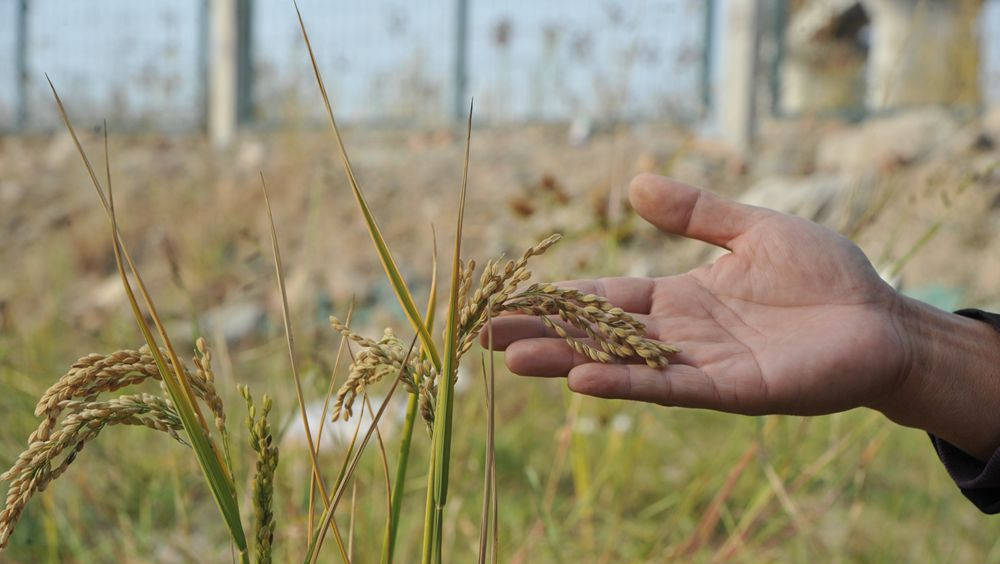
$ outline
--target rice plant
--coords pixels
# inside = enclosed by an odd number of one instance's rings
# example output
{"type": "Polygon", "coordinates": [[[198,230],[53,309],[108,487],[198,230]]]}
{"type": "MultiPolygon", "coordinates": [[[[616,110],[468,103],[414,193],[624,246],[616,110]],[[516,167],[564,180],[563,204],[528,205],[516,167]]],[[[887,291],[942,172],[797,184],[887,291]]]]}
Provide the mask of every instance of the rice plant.
{"type": "MultiPolygon", "coordinates": [[[[384,239],[351,166],[303,20],[296,6],[299,22],[347,178],[381,264],[414,334],[408,343],[389,329],[377,340],[355,333],[347,321],[331,318],[331,328],[360,350],[354,354],[348,377],[335,394],[332,376],[324,406],[334,421],[352,418],[360,400],[373,417],[358,444],[352,444],[335,479],[329,483],[317,458],[322,426],[313,437],[306,411],[306,400],[298,371],[279,243],[263,173],[260,177],[268,220],[291,374],[310,456],[309,507],[303,562],[316,563],[329,532],[333,533],[341,561],[350,562],[350,550],[334,518],[360,459],[373,435],[380,444],[388,500],[380,561],[414,561],[418,555],[397,555],[395,550],[416,419],[419,415],[428,432],[430,444],[420,561],[440,563],[444,557],[443,526],[448,497],[455,390],[459,363],[485,329],[491,347],[490,319],[509,312],[537,315],[575,350],[597,362],[640,361],[663,367],[678,349],[647,337],[644,325],[603,298],[545,283],[529,283],[528,262],[556,245],[559,235],[547,237],[515,259],[497,258],[486,261],[475,286],[476,261],[462,257],[462,234],[472,130],[472,105],[468,116],[462,178],[459,189],[445,322],[441,339],[433,339],[437,294],[437,259],[434,251],[431,291],[422,315],[384,239]],[[378,424],[399,386],[408,394],[403,432],[396,456],[396,470],[392,479],[378,424]],[[377,411],[368,402],[368,391],[386,380],[392,381],[377,411]],[[314,520],[313,501],[317,496],[323,511],[314,520]]],[[[105,179],[99,179],[50,80],[54,101],[107,215],[116,264],[132,313],[145,343],[140,349],[84,356],[40,397],[34,414],[42,419],[12,468],[0,477],[10,483],[0,521],[0,547],[2,551],[30,499],[67,471],[82,449],[105,429],[119,425],[135,425],[166,433],[194,453],[225,524],[240,562],[270,562],[275,539],[274,478],[280,456],[270,420],[272,403],[266,393],[258,404],[246,386],[239,387],[247,408],[245,423],[256,462],[250,490],[253,503],[252,543],[248,541],[241,510],[226,411],[215,383],[211,352],[203,339],[198,339],[190,365],[183,364],[162,322],[152,298],[120,234],[112,186],[105,124],[105,179]],[[147,381],[160,382],[163,394],[131,393],[108,399],[101,397],[147,381]]],[[[494,430],[493,362],[483,363],[488,417],[479,562],[486,562],[492,533],[492,562],[499,558],[494,430]]]]}
{"type": "MultiPolygon", "coordinates": [[[[486,261],[475,286],[476,261],[462,258],[462,229],[468,182],[473,110],[470,103],[462,176],[459,189],[445,323],[440,341],[433,338],[437,295],[437,258],[434,252],[431,292],[421,313],[357,181],[334,115],[301,13],[294,6],[347,178],[383,269],[415,336],[407,343],[388,328],[378,341],[352,331],[349,320],[330,319],[332,329],[343,336],[338,362],[346,342],[360,347],[350,366],[348,377],[335,394],[332,376],[323,409],[334,421],[351,418],[360,400],[373,417],[360,442],[352,444],[335,479],[329,483],[317,458],[322,429],[314,437],[306,411],[306,400],[299,374],[278,237],[263,172],[260,177],[270,230],[274,267],[280,296],[290,371],[310,456],[309,507],[303,562],[317,562],[328,533],[332,531],[341,560],[350,562],[350,544],[344,540],[335,518],[358,462],[374,435],[380,446],[387,492],[386,522],[380,561],[414,561],[418,556],[395,554],[406,477],[417,416],[424,422],[430,444],[420,561],[427,563],[443,561],[443,522],[448,499],[455,389],[459,363],[484,331],[493,317],[513,312],[537,315],[576,351],[598,362],[641,360],[652,366],[665,366],[676,349],[647,337],[643,324],[601,297],[542,283],[529,284],[528,260],[547,252],[559,239],[559,235],[548,236],[514,260],[501,257],[486,261]],[[389,461],[377,426],[399,386],[408,394],[403,432],[396,456],[396,472],[390,480],[389,461]],[[368,390],[391,378],[391,385],[376,411],[368,401],[368,390]],[[322,511],[316,520],[312,504],[317,496],[322,511]]],[[[253,543],[248,541],[234,467],[226,410],[216,386],[210,349],[199,337],[189,366],[181,361],[139,271],[121,236],[112,187],[106,123],[104,130],[104,178],[100,179],[75,131],[58,92],[50,80],[52,96],[106,214],[118,273],[133,315],[145,343],[140,349],[83,356],[40,397],[34,413],[41,420],[14,465],[0,477],[10,483],[0,521],[0,551],[6,545],[23,511],[33,497],[66,472],[83,448],[106,429],[120,425],[140,426],[167,434],[193,451],[241,562],[271,563],[276,527],[274,477],[280,456],[271,423],[272,400],[265,394],[258,404],[247,387],[239,387],[247,409],[245,423],[256,460],[251,486],[253,543]],[[163,394],[127,393],[109,399],[105,396],[149,381],[159,382],[163,394]]],[[[488,417],[479,562],[486,562],[492,529],[492,562],[499,558],[494,430],[493,360],[483,363],[488,417]]]]}

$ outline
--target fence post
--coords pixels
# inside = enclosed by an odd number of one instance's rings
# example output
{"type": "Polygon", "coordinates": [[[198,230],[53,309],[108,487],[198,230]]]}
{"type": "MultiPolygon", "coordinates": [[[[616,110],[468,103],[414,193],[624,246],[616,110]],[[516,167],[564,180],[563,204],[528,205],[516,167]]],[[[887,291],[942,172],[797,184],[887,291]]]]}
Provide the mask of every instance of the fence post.
{"type": "Polygon", "coordinates": [[[26,128],[28,120],[28,72],[27,57],[28,19],[28,0],[19,0],[16,21],[16,50],[15,57],[17,88],[16,129],[20,131],[26,128]]]}
{"type": "Polygon", "coordinates": [[[724,71],[717,95],[719,120],[723,137],[733,148],[742,153],[749,151],[755,133],[756,121],[756,81],[759,45],[759,17],[761,9],[761,0],[728,0],[728,14],[723,24],[722,40],[724,45],[723,59],[724,71]]]}
{"type": "Polygon", "coordinates": [[[253,80],[252,51],[253,45],[252,22],[252,11],[253,0],[237,0],[237,42],[236,46],[237,68],[237,124],[246,123],[252,119],[253,109],[253,80]]]}
{"type": "Polygon", "coordinates": [[[781,66],[785,58],[786,45],[785,40],[785,31],[788,24],[788,0],[775,0],[772,9],[772,20],[774,48],[774,54],[771,62],[770,73],[771,113],[772,117],[780,117],[782,113],[781,85],[781,66]]]}
{"type": "Polygon", "coordinates": [[[237,121],[237,77],[238,73],[237,50],[237,19],[236,0],[210,0],[209,12],[210,22],[210,29],[208,76],[209,89],[208,112],[208,132],[212,145],[217,148],[224,148],[229,146],[233,138],[237,121]]]}
{"type": "Polygon", "coordinates": [[[468,108],[468,103],[465,98],[468,78],[467,71],[467,61],[469,14],[469,0],[456,0],[456,36],[453,75],[454,88],[453,97],[453,118],[460,123],[464,121],[467,116],[468,108]]]}
{"type": "Polygon", "coordinates": [[[713,59],[714,51],[717,47],[714,29],[716,13],[716,0],[706,0],[704,9],[703,32],[703,43],[700,80],[699,84],[703,116],[709,115],[714,103],[714,99],[711,88],[714,71],[713,59]]]}

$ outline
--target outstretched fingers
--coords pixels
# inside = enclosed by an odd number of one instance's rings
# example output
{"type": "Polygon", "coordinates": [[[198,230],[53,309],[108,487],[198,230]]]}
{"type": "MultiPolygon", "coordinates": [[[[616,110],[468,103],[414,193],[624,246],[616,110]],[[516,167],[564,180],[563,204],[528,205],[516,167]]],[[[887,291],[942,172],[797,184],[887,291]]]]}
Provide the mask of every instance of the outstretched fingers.
{"type": "Polygon", "coordinates": [[[713,380],[699,368],[683,364],[672,364],[665,368],[659,369],[639,364],[610,364],[588,363],[577,366],[568,372],[568,385],[573,391],[586,395],[610,399],[624,399],[656,403],[661,405],[699,408],[722,409],[726,408],[713,380]]]}
{"type": "MultiPolygon", "coordinates": [[[[568,345],[566,341],[560,338],[533,338],[519,340],[513,343],[507,348],[504,358],[508,367],[513,373],[525,376],[548,377],[564,377],[576,366],[594,362],[594,360],[586,356],[568,345]]],[[[582,342],[592,346],[593,342],[587,339],[579,339],[582,342]]]]}
{"type": "MultiPolygon", "coordinates": [[[[519,340],[509,345],[505,353],[505,362],[510,371],[521,376],[552,377],[564,377],[578,367],[596,362],[594,358],[571,346],[563,338],[531,338],[519,340]]],[[[671,361],[683,364],[697,361],[682,352],[671,357],[671,361]]],[[[591,339],[579,338],[575,340],[581,345],[599,351],[601,347],[591,339]]],[[[624,362],[641,364],[645,362],[642,358],[636,356],[627,359],[609,358],[609,362],[624,362]]],[[[612,364],[601,364],[606,367],[612,364]]]]}

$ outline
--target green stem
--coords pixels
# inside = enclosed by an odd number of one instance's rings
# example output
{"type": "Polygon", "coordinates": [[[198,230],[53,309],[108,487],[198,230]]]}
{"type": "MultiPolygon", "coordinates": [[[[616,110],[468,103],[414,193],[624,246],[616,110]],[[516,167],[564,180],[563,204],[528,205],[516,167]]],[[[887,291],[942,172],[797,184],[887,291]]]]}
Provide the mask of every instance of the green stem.
{"type": "Polygon", "coordinates": [[[435,508],[435,532],[433,541],[433,562],[436,564],[442,564],[443,540],[443,530],[444,504],[438,504],[435,508]]]}
{"type": "MultiPolygon", "coordinates": [[[[436,403],[432,436],[433,468],[431,479],[433,494],[427,501],[427,512],[434,514],[425,525],[434,522],[431,544],[438,563],[440,561],[443,541],[442,536],[443,511],[447,501],[454,398],[454,386],[458,363],[458,297],[461,269],[461,241],[468,182],[468,172],[471,142],[472,108],[470,103],[461,191],[459,198],[452,263],[447,324],[445,330],[443,368],[439,371],[436,403]]],[[[424,564],[430,563],[425,551],[424,564]]]]}
{"type": "Polygon", "coordinates": [[[424,526],[422,544],[422,555],[421,562],[425,564],[429,564],[431,560],[431,554],[433,547],[434,518],[433,487],[434,465],[434,458],[432,455],[429,459],[427,475],[427,482],[425,506],[424,526]]]}
{"type": "Polygon", "coordinates": [[[391,564],[393,559],[395,544],[397,536],[409,456],[414,425],[418,408],[419,396],[415,393],[410,393],[408,400],[404,425],[399,450],[399,460],[396,471],[391,503],[391,518],[386,530],[381,561],[385,564],[391,564]]]}

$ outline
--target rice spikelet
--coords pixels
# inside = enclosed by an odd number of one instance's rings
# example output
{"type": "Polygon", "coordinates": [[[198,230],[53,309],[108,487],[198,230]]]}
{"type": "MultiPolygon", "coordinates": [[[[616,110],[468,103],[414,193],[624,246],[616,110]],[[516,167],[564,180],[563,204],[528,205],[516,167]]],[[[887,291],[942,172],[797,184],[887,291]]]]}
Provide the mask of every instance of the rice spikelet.
{"type": "Polygon", "coordinates": [[[255,521],[255,561],[259,564],[271,564],[274,535],[276,523],[273,511],[274,476],[279,458],[278,447],[274,440],[268,418],[272,405],[272,400],[266,394],[262,396],[262,403],[259,417],[251,394],[246,386],[240,386],[240,392],[246,402],[248,412],[246,423],[249,430],[249,440],[251,448],[258,454],[252,486],[255,521]]]}

